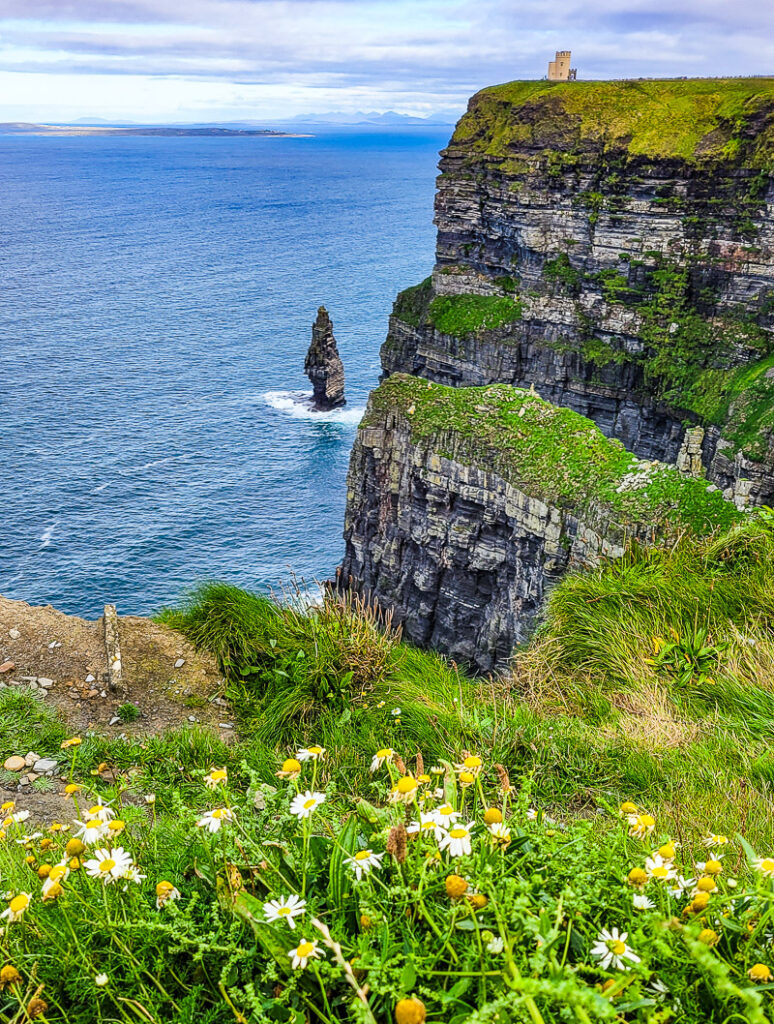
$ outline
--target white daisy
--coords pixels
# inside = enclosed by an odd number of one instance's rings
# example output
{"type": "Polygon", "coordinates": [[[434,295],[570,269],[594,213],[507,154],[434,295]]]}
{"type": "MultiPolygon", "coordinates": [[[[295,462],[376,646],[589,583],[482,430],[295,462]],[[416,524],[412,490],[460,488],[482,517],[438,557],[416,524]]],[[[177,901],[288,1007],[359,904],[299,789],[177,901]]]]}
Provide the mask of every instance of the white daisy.
{"type": "Polygon", "coordinates": [[[386,762],[391,762],[394,756],[394,751],[390,748],[380,748],[375,754],[372,759],[370,767],[370,772],[375,772],[386,762]]]}
{"type": "Polygon", "coordinates": [[[22,892],[10,899],[9,906],[0,915],[0,919],[8,919],[9,922],[16,922],[20,921],[24,913],[29,906],[31,901],[31,894],[22,892]]]}
{"type": "Polygon", "coordinates": [[[649,878],[663,882],[671,880],[675,878],[677,873],[673,866],[671,861],[666,860],[657,853],[652,856],[647,858],[645,862],[645,870],[649,878]]]}
{"type": "Polygon", "coordinates": [[[357,880],[360,881],[364,875],[369,873],[374,868],[380,868],[384,853],[375,854],[369,849],[359,851],[351,857],[345,859],[344,863],[348,864],[354,870],[357,880]]]}
{"type": "Polygon", "coordinates": [[[721,848],[729,844],[729,839],[726,835],[710,833],[704,838],[703,843],[706,848],[721,848]]]}
{"type": "Polygon", "coordinates": [[[95,849],[93,858],[84,862],[84,868],[91,877],[99,878],[107,885],[125,877],[127,871],[132,865],[132,856],[120,847],[113,849],[101,848],[95,849]]]}
{"type": "Polygon", "coordinates": [[[213,768],[208,774],[204,776],[203,781],[205,785],[208,789],[215,790],[220,785],[226,785],[228,780],[228,774],[226,768],[219,769],[213,768]]]}
{"type": "Polygon", "coordinates": [[[420,812],[420,820],[411,823],[406,829],[408,834],[427,834],[429,833],[439,838],[443,835],[444,829],[437,819],[434,812],[420,812]]]}
{"type": "Polygon", "coordinates": [[[156,884],[156,906],[159,911],[168,901],[181,899],[181,892],[170,882],[164,880],[156,884]]]}
{"type": "Polygon", "coordinates": [[[233,820],[234,814],[230,808],[217,808],[204,814],[203,817],[196,822],[197,827],[206,827],[210,833],[214,833],[218,832],[224,822],[229,822],[233,820]]]}
{"type": "Polygon", "coordinates": [[[325,748],[318,746],[310,746],[310,747],[300,749],[297,753],[297,759],[302,762],[313,760],[324,760],[325,748]]]}
{"type": "Polygon", "coordinates": [[[627,970],[631,963],[635,964],[640,962],[640,958],[627,944],[628,932],[619,933],[618,928],[613,928],[609,931],[604,929],[600,932],[590,954],[600,961],[601,968],[608,969],[612,966],[616,970],[627,970]]]}
{"type": "Polygon", "coordinates": [[[697,882],[696,878],[688,878],[679,874],[669,881],[668,891],[673,897],[678,898],[684,894],[688,890],[693,888],[697,882]]]}
{"type": "Polygon", "coordinates": [[[322,956],[316,941],[309,941],[302,939],[296,948],[288,952],[288,956],[292,958],[292,965],[294,969],[302,969],[306,967],[310,959],[316,959],[322,956]]]}
{"type": "Polygon", "coordinates": [[[102,973],[95,976],[95,985],[98,987],[104,987],[108,985],[109,981],[108,974],[102,973]]]}
{"type": "Polygon", "coordinates": [[[294,815],[300,820],[310,816],[318,806],[325,802],[326,794],[319,792],[312,792],[308,790],[304,793],[296,795],[290,805],[290,813],[294,815]]]}
{"type": "Polygon", "coordinates": [[[103,822],[107,822],[115,817],[115,813],[109,805],[99,801],[86,811],[86,816],[91,819],[97,819],[103,822]]]}
{"type": "Polygon", "coordinates": [[[467,855],[471,854],[471,830],[475,823],[470,822],[466,825],[455,823],[439,842],[439,846],[441,850],[447,850],[452,857],[467,855]]]}
{"type": "Polygon", "coordinates": [[[652,909],[656,906],[648,897],[643,894],[635,894],[632,900],[634,908],[640,910],[648,910],[652,909]]]}
{"type": "Polygon", "coordinates": [[[496,936],[487,943],[486,947],[487,951],[493,954],[498,954],[502,952],[504,948],[504,941],[501,936],[496,936]]]}
{"type": "Polygon", "coordinates": [[[511,829],[503,822],[497,822],[488,826],[490,834],[495,845],[505,847],[509,845],[511,841],[511,829]]]}
{"type": "Polygon", "coordinates": [[[461,817],[461,813],[455,810],[451,804],[446,803],[435,809],[434,814],[439,824],[444,828],[448,829],[452,823],[457,821],[461,817]]]}
{"type": "Polygon", "coordinates": [[[84,844],[90,845],[103,839],[108,832],[107,823],[98,818],[87,818],[83,822],[79,821],[75,823],[78,827],[76,830],[76,836],[82,840],[84,844]]]}
{"type": "Polygon", "coordinates": [[[285,920],[293,931],[296,927],[294,917],[305,914],[306,902],[297,895],[292,894],[282,899],[277,899],[266,902],[263,906],[264,913],[268,922],[285,920]]]}
{"type": "MultiPolygon", "coordinates": [[[[140,884],[145,880],[147,876],[141,873],[138,866],[132,862],[125,870],[122,877],[126,881],[136,884],[140,884]]],[[[127,891],[128,887],[126,885],[123,891],[127,891]]]]}
{"type": "Polygon", "coordinates": [[[66,861],[58,864],[53,865],[48,875],[45,879],[42,886],[42,893],[43,897],[47,896],[49,891],[54,885],[60,884],[69,876],[69,868],[66,861]]]}
{"type": "Polygon", "coordinates": [[[764,876],[770,878],[774,877],[774,858],[770,857],[758,857],[753,862],[754,869],[764,876]]]}

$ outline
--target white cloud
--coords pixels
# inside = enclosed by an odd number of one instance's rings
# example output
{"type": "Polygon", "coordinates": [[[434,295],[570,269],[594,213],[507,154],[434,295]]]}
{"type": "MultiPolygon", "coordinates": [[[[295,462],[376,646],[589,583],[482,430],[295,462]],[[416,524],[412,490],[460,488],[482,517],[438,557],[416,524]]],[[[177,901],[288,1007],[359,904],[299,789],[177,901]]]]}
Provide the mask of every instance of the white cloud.
{"type": "Polygon", "coordinates": [[[6,99],[4,119],[70,118],[86,114],[152,120],[203,116],[276,117],[316,109],[394,108],[414,112],[463,107],[469,94],[484,85],[520,77],[541,77],[554,48],[572,48],[581,77],[763,73],[774,65],[774,5],[738,0],[733,6],[722,0],[369,0],[0,0],[0,71],[6,99]]]}

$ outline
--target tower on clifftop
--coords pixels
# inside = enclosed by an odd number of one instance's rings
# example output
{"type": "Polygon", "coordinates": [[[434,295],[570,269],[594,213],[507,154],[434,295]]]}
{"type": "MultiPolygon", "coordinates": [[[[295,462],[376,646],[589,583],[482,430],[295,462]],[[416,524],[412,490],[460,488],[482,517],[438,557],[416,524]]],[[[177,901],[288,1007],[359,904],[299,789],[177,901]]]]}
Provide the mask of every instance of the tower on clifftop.
{"type": "Polygon", "coordinates": [[[555,59],[549,62],[548,69],[548,80],[553,81],[572,81],[576,80],[577,74],[577,69],[571,68],[571,51],[556,51],[555,59]]]}

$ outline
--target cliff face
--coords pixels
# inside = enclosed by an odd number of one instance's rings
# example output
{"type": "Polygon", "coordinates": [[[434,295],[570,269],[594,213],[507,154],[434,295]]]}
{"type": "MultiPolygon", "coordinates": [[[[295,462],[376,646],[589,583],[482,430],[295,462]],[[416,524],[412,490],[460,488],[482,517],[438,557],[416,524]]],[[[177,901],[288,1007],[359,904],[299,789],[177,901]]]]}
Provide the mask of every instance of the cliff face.
{"type": "Polygon", "coordinates": [[[408,639],[422,646],[432,646],[485,672],[505,665],[515,645],[527,639],[549,585],[574,565],[595,565],[601,557],[620,557],[627,539],[649,540],[688,527],[700,533],[735,521],[741,514],[708,483],[682,476],[677,469],[641,462],[579,415],[550,405],[533,393],[506,386],[454,389],[404,375],[394,375],[372,394],[354,446],[350,465],[345,529],[346,551],[340,582],[393,610],[408,639]]]}
{"type": "Polygon", "coordinates": [[[638,456],[674,462],[684,444],[686,427],[703,426],[702,460],[707,476],[733,495],[748,495],[756,503],[774,500],[774,79],[583,83],[516,83],[485,90],[473,98],[442,158],[436,203],[437,249],[433,278],[397,297],[382,355],[385,376],[401,370],[456,387],[501,382],[534,387],[546,399],[591,417],[606,435],[618,438],[638,456]]]}

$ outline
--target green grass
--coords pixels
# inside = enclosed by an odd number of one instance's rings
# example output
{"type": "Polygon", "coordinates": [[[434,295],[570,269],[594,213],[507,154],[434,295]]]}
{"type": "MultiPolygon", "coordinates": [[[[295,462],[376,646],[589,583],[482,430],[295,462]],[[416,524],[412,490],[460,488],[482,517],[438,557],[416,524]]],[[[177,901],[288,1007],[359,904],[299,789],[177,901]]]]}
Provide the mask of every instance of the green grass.
{"type": "Polygon", "coordinates": [[[646,527],[652,530],[690,528],[699,533],[730,526],[742,515],[716,492],[708,492],[705,482],[683,477],[671,466],[651,470],[647,486],[619,491],[625,478],[632,472],[636,462],[618,441],[606,438],[591,421],[573,411],[552,406],[531,393],[504,384],[478,388],[453,388],[432,384],[420,378],[400,374],[391,376],[372,394],[362,425],[381,423],[385,415],[397,412],[405,417],[415,441],[430,444],[436,453],[493,471],[530,496],[587,519],[620,540],[628,532],[642,535],[646,527]]]}
{"type": "Polygon", "coordinates": [[[436,296],[429,305],[428,318],[435,328],[443,333],[462,338],[468,337],[480,331],[493,330],[506,324],[520,320],[522,315],[522,306],[520,302],[505,296],[454,295],[452,296],[436,296]]]}
{"type": "Polygon", "coordinates": [[[395,301],[393,309],[393,315],[403,322],[418,328],[424,321],[427,315],[428,307],[433,295],[432,280],[429,276],[418,285],[407,288],[400,292],[395,301]]]}
{"type": "Polygon", "coordinates": [[[517,163],[520,150],[548,149],[581,154],[587,147],[622,150],[631,155],[705,162],[713,159],[744,162],[751,166],[766,166],[774,152],[774,128],[770,124],[750,142],[745,135],[749,122],[774,106],[774,78],[752,79],[708,79],[551,83],[543,81],[518,81],[485,89],[474,96],[452,139],[451,148],[475,149],[517,163]]]}

